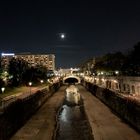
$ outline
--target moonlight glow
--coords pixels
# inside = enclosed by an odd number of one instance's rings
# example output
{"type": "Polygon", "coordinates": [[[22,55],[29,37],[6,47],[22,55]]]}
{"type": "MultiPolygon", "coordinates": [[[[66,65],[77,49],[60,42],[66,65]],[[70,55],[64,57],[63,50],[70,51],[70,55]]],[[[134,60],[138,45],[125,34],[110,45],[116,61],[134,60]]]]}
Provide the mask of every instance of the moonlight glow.
{"type": "Polygon", "coordinates": [[[65,35],[63,34],[61,34],[61,39],[64,39],[65,37],[65,35]]]}

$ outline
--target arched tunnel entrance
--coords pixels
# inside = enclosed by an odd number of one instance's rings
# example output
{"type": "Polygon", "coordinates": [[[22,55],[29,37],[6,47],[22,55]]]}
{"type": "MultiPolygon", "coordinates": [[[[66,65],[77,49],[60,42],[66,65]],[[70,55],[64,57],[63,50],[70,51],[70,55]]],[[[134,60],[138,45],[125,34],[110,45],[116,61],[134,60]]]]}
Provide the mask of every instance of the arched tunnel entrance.
{"type": "Polygon", "coordinates": [[[68,78],[63,82],[73,84],[74,83],[78,83],[78,80],[75,78],[68,78]]]}
{"type": "Polygon", "coordinates": [[[66,84],[76,84],[80,83],[80,78],[76,76],[70,76],[68,77],[64,77],[63,79],[63,83],[66,84]]]}

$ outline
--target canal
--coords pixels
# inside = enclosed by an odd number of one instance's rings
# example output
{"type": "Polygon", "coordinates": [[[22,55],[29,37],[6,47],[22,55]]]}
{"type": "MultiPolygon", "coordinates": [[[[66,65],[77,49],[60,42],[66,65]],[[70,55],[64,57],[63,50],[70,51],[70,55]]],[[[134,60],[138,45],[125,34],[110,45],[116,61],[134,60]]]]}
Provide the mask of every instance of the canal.
{"type": "MultiPolygon", "coordinates": [[[[84,110],[84,106],[82,101],[81,101],[77,104],[73,104],[73,101],[70,105],[70,102],[68,102],[67,98],[66,98],[62,107],[58,115],[57,122],[57,127],[55,140],[93,140],[92,132],[87,118],[84,110]]],[[[82,100],[81,98],[80,100],[82,100]]]]}

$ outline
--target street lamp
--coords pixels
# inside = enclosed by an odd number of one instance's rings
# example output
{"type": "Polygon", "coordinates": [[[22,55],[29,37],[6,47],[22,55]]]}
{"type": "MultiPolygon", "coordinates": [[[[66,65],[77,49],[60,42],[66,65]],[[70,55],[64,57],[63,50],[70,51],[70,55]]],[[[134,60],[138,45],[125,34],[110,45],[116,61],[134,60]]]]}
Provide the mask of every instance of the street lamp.
{"type": "Polygon", "coordinates": [[[44,80],[40,80],[41,84],[44,83],[44,80]]]}
{"type": "Polygon", "coordinates": [[[32,82],[29,82],[30,90],[30,96],[31,94],[31,90],[32,82]]]}
{"type": "Polygon", "coordinates": [[[115,71],[115,74],[118,75],[119,73],[119,71],[115,71]]]}
{"type": "Polygon", "coordinates": [[[5,90],[5,87],[2,87],[1,90],[3,94],[5,90]]]}

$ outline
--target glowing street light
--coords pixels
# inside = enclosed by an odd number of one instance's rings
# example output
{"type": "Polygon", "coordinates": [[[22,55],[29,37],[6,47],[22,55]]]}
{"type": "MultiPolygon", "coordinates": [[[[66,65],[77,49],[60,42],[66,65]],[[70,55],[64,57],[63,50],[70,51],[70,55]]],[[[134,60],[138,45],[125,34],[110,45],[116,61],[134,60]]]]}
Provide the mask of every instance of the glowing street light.
{"type": "Polygon", "coordinates": [[[105,73],[103,72],[99,73],[102,75],[105,73]]]}
{"type": "Polygon", "coordinates": [[[5,90],[5,87],[2,87],[1,90],[3,94],[5,90]]]}
{"type": "Polygon", "coordinates": [[[118,75],[119,73],[119,71],[115,71],[115,74],[118,75]]]}
{"type": "Polygon", "coordinates": [[[29,86],[32,86],[32,82],[29,82],[29,86]]]}
{"type": "Polygon", "coordinates": [[[44,84],[44,80],[40,80],[41,85],[43,82],[44,84]]]}
{"type": "Polygon", "coordinates": [[[30,90],[30,96],[31,94],[31,90],[32,82],[29,82],[30,90]]]}

